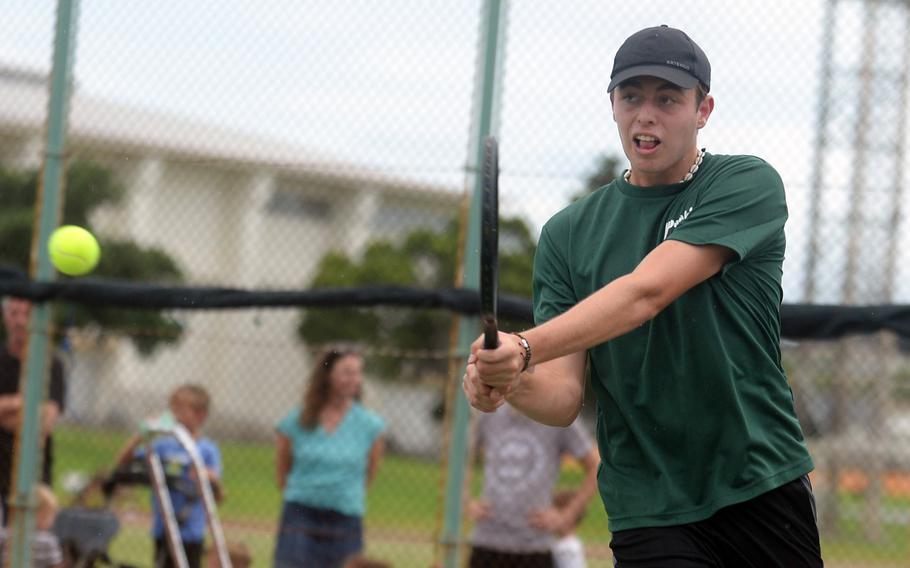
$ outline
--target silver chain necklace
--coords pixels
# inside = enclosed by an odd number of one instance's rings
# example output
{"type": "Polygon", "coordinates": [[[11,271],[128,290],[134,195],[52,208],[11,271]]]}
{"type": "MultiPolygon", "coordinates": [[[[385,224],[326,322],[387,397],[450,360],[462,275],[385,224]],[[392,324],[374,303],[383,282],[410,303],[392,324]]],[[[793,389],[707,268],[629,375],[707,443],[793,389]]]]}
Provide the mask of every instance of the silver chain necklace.
{"type": "MultiPolygon", "coordinates": [[[[685,183],[691,181],[698,170],[704,158],[706,149],[701,147],[694,162],[686,174],[678,183],[685,183]]],[[[623,175],[625,182],[630,183],[631,169],[627,169],[623,175]]]]}

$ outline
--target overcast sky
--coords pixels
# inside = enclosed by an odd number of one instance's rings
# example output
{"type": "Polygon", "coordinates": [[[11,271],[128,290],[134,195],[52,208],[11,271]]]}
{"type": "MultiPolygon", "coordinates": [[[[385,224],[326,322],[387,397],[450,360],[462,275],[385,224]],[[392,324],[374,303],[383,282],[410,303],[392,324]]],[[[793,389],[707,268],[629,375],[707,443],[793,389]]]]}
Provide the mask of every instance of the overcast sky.
{"type": "MultiPolygon", "coordinates": [[[[75,72],[82,93],[263,134],[404,176],[461,187],[464,175],[480,8],[479,0],[324,0],[320,1],[176,0],[82,0],[75,72]]],[[[537,227],[580,187],[600,153],[621,154],[606,92],[613,54],[624,38],[643,27],[664,23],[686,30],[711,58],[716,109],[699,142],[712,152],[757,154],[776,166],[786,181],[791,208],[788,294],[798,296],[800,266],[805,245],[808,189],[813,155],[824,0],[683,0],[640,2],[513,0],[509,9],[502,112],[502,210],[524,214],[537,227]]],[[[0,9],[0,62],[36,69],[48,69],[56,3],[48,0],[1,0],[0,9]]],[[[845,68],[857,62],[859,33],[852,33],[861,20],[860,2],[841,2],[836,64],[845,68]]],[[[883,21],[904,21],[884,13],[883,21]]]]}
{"type": "MultiPolygon", "coordinates": [[[[166,110],[265,133],[367,162],[408,169],[449,170],[463,164],[467,139],[479,13],[478,1],[427,0],[333,1],[217,0],[174,1],[82,0],[75,72],[83,91],[98,96],[166,110]]],[[[703,141],[719,150],[760,152],[779,129],[812,127],[821,1],[804,2],[735,0],[650,2],[637,7],[616,8],[616,3],[596,1],[560,3],[543,0],[517,0],[510,3],[502,130],[504,169],[526,175],[578,177],[596,153],[618,150],[605,90],[615,49],[627,35],[645,26],[664,22],[685,29],[704,48],[712,60],[717,111],[703,141]]],[[[8,12],[0,21],[0,53],[5,61],[36,68],[49,67],[55,2],[48,0],[3,0],[8,12]]]]}

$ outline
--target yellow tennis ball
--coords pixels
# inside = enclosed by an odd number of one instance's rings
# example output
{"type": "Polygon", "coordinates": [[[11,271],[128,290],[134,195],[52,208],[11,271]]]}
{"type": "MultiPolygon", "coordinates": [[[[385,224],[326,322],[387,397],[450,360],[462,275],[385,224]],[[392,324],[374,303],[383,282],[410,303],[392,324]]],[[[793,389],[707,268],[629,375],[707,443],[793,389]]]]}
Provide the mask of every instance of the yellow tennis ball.
{"type": "Polygon", "coordinates": [[[83,275],[91,271],[98,263],[100,256],[100,247],[94,236],[84,228],[72,225],[66,225],[58,228],[52,233],[48,243],[48,247],[52,264],[62,273],[74,276],[83,275]]]}

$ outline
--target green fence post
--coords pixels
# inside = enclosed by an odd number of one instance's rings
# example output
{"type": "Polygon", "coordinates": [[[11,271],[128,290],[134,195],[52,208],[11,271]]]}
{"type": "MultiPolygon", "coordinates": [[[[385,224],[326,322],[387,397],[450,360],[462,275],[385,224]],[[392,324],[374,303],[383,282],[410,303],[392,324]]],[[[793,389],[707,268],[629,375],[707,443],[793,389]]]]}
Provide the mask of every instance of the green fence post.
{"type": "MultiPolygon", "coordinates": [[[[467,169],[471,178],[473,190],[463,257],[464,288],[479,290],[480,195],[482,183],[483,143],[486,136],[497,134],[502,71],[506,0],[484,0],[482,7],[474,101],[467,169]]],[[[469,407],[461,389],[457,389],[451,438],[447,463],[445,514],[442,536],[445,568],[455,568],[461,565],[460,551],[465,474],[468,446],[469,407]]],[[[480,333],[479,317],[460,317],[458,339],[458,353],[466,359],[472,342],[480,333]]],[[[460,375],[451,379],[460,381],[460,375]]]]}
{"type": "MultiPolygon", "coordinates": [[[[53,281],[55,274],[46,249],[49,236],[58,224],[62,202],[62,182],[70,83],[76,32],[78,0],[58,0],[53,63],[51,74],[46,133],[46,151],[36,205],[36,223],[31,252],[31,275],[35,281],[53,281]]],[[[23,416],[16,444],[17,459],[14,474],[15,483],[11,503],[14,512],[12,530],[12,566],[23,568],[31,566],[31,543],[35,525],[35,506],[33,490],[41,457],[41,407],[46,391],[47,373],[48,337],[51,308],[47,303],[38,303],[32,308],[29,340],[22,372],[23,416]]]]}

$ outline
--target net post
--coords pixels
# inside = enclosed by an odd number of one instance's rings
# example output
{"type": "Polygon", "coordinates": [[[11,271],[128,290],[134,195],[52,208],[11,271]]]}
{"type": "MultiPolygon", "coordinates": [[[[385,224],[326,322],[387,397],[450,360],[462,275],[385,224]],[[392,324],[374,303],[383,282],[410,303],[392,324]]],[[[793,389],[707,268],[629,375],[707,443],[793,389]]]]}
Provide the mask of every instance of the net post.
{"type": "MultiPolygon", "coordinates": [[[[467,170],[468,182],[472,190],[472,196],[463,259],[464,288],[479,289],[479,248],[483,154],[485,137],[497,134],[506,20],[507,0],[486,0],[482,3],[475,89],[467,170]]],[[[468,403],[461,390],[457,388],[447,464],[443,530],[438,544],[443,549],[443,567],[456,568],[464,564],[462,525],[466,472],[464,466],[467,460],[470,412],[468,403]]],[[[458,344],[455,356],[465,360],[480,328],[478,316],[459,317],[458,344]]],[[[450,380],[461,380],[456,376],[450,380]]]]}
{"type": "MultiPolygon", "coordinates": [[[[48,336],[51,320],[51,306],[46,301],[35,305],[31,311],[30,328],[20,378],[20,392],[23,396],[22,418],[16,435],[11,502],[11,566],[24,568],[32,565],[31,544],[36,522],[36,504],[34,496],[34,487],[41,461],[43,445],[41,433],[41,406],[45,395],[49,369],[48,358],[49,343],[48,336]]],[[[70,87],[78,16],[78,0],[58,0],[52,68],[49,85],[49,97],[44,158],[38,190],[36,219],[32,243],[30,268],[33,279],[39,282],[54,281],[55,273],[50,261],[47,245],[51,232],[58,226],[63,197],[64,153],[65,149],[70,87]]]]}

